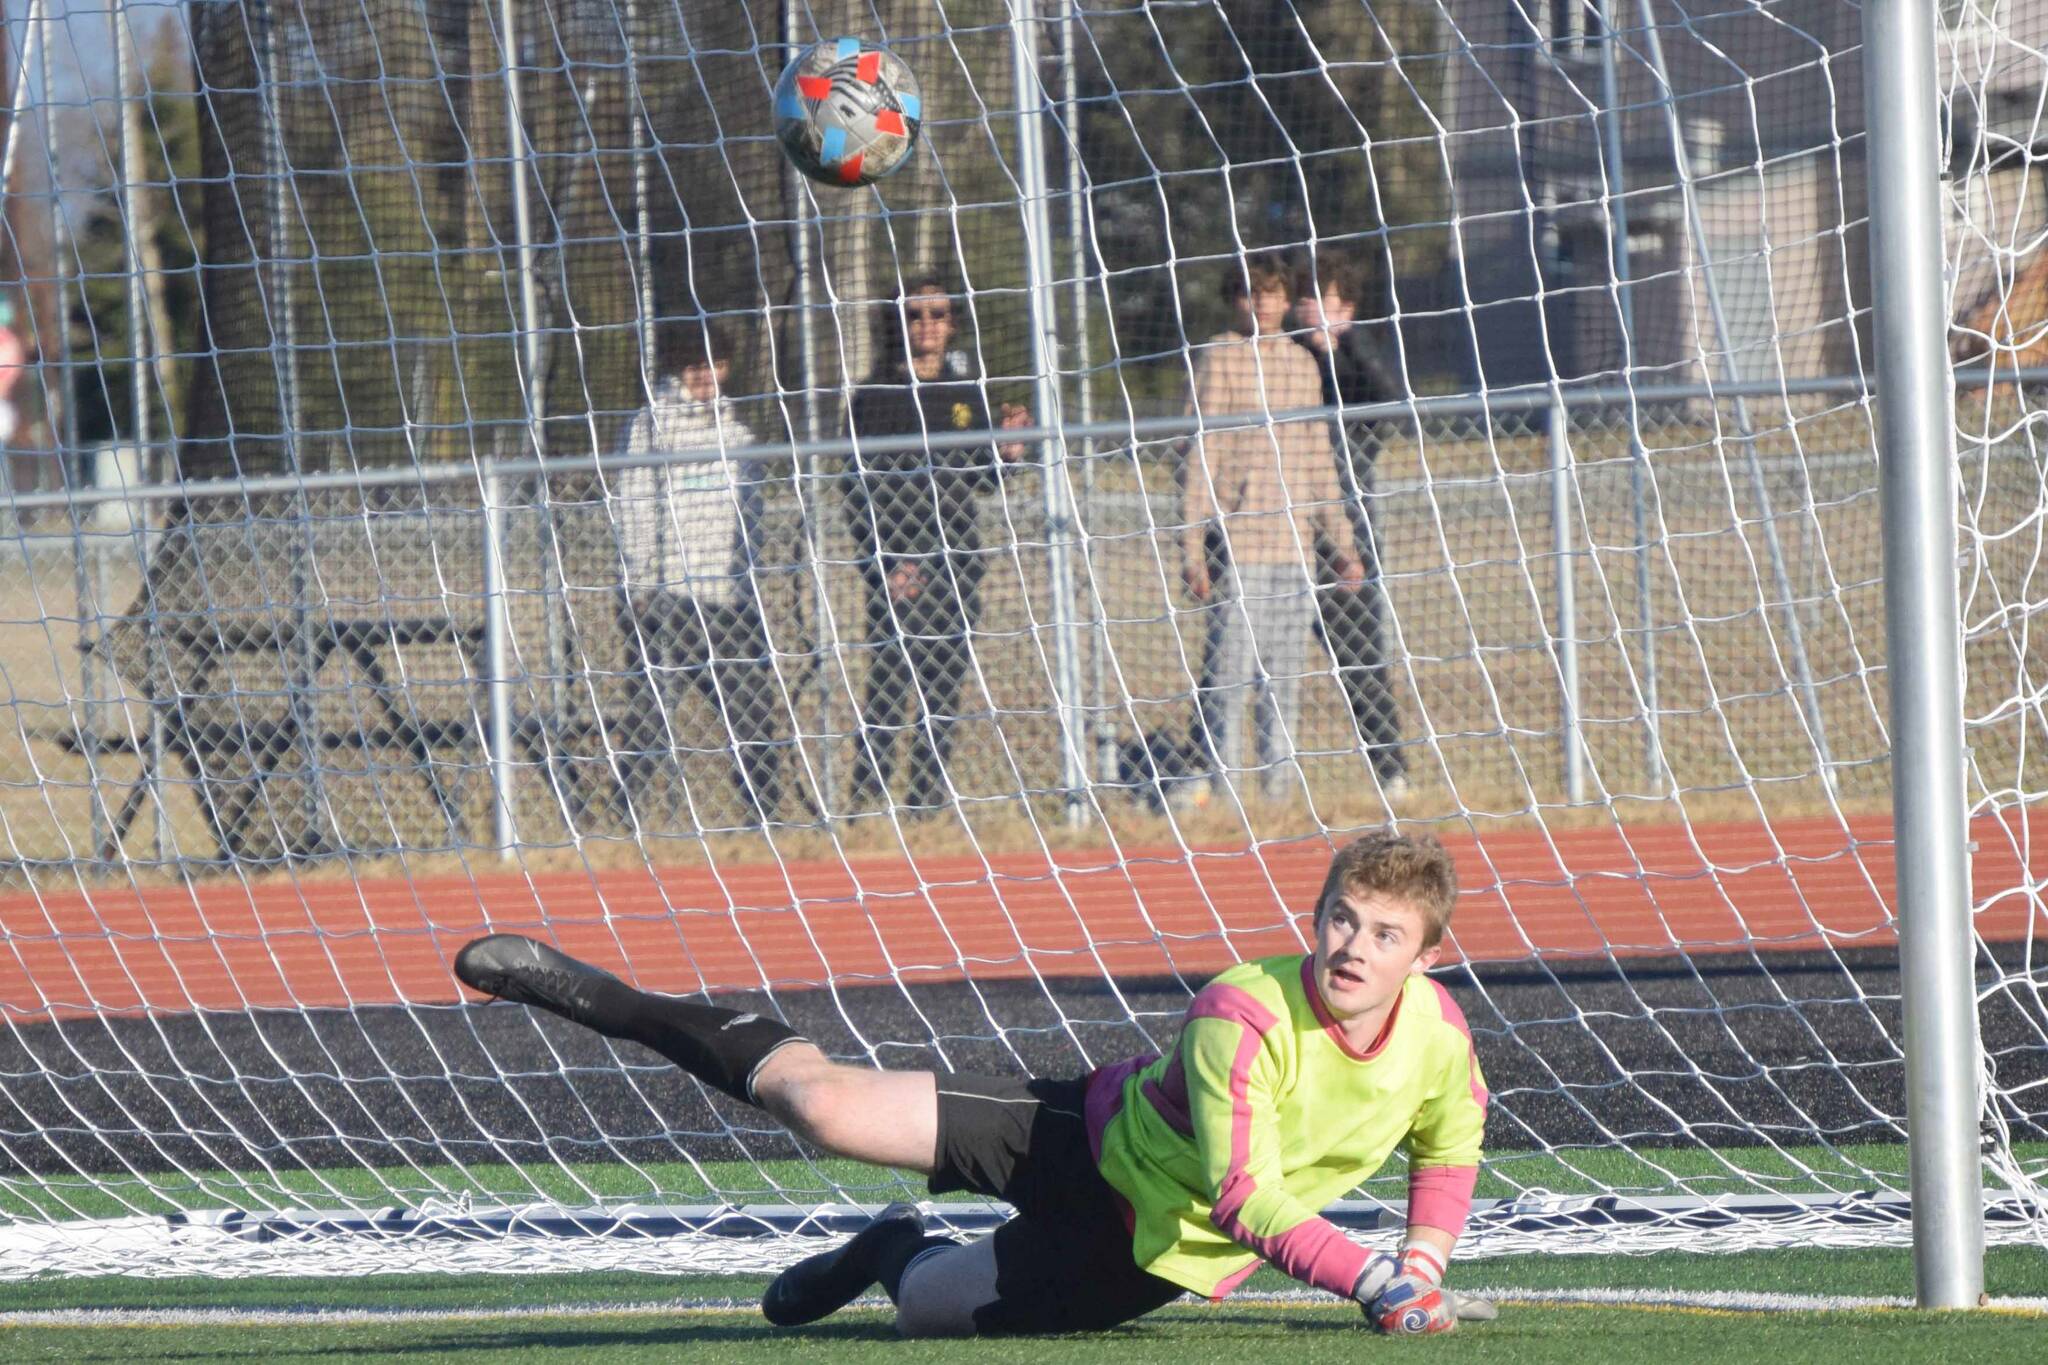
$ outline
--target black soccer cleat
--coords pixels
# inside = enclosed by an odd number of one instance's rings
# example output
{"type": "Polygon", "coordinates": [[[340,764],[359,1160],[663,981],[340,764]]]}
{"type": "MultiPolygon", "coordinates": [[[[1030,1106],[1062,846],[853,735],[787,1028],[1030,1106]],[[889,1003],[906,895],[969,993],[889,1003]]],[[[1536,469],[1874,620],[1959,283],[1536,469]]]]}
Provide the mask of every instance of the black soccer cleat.
{"type": "Polygon", "coordinates": [[[762,1313],[772,1325],[794,1327],[817,1321],[843,1308],[878,1281],[887,1257],[906,1243],[924,1240],[924,1219],[912,1203],[895,1203],[884,1208],[871,1223],[840,1247],[810,1257],[785,1269],[769,1284],[761,1303],[762,1313]]]}
{"type": "Polygon", "coordinates": [[[590,1025],[596,1014],[596,997],[603,987],[621,985],[617,977],[570,957],[543,943],[518,935],[496,934],[474,940],[459,951],[453,971],[460,981],[478,991],[511,1002],[547,1010],[578,1023],[590,1025]]]}

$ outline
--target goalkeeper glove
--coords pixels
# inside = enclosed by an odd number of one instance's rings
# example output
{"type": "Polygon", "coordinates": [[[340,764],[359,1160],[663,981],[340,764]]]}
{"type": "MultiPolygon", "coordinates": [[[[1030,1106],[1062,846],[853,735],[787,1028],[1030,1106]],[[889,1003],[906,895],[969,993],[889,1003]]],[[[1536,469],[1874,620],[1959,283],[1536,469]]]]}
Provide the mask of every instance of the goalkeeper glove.
{"type": "Polygon", "coordinates": [[[1351,1296],[1359,1304],[1369,1319],[1372,1315],[1374,1305],[1385,1290],[1401,1273],[1399,1261],[1395,1256],[1383,1252],[1373,1254],[1367,1262],[1356,1282],[1351,1296]]]}
{"type": "Polygon", "coordinates": [[[1460,1318],[1460,1304],[1440,1283],[1444,1267],[1433,1250],[1420,1246],[1405,1247],[1396,1264],[1397,1272],[1364,1310],[1377,1331],[1392,1335],[1422,1335],[1453,1331],[1460,1318]]]}
{"type": "Polygon", "coordinates": [[[1497,1305],[1490,1300],[1444,1288],[1441,1292],[1450,1303],[1456,1318],[1460,1323],[1496,1321],[1500,1314],[1497,1305]]]}

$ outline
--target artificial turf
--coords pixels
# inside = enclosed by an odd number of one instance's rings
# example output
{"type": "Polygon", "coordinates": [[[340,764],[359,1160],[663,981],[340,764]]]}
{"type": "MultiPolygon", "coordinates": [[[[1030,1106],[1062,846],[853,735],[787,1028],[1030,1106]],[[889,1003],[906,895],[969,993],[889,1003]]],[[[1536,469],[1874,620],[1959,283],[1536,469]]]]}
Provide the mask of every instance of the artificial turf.
{"type": "Polygon", "coordinates": [[[1892,1365],[1922,1361],[2039,1362],[2045,1330],[2041,1320],[2005,1314],[1926,1314],[1894,1310],[1763,1316],[1664,1309],[1510,1307],[1500,1322],[1427,1341],[1393,1342],[1366,1335],[1353,1309],[1229,1306],[1167,1310],[1123,1330],[1086,1337],[959,1342],[897,1341],[883,1311],[854,1311],[805,1331],[775,1332],[743,1313],[702,1313],[670,1317],[592,1316],[558,1320],[397,1322],[361,1325],[290,1324],[259,1327],[0,1328],[0,1347],[14,1360],[114,1361],[157,1360],[365,1361],[439,1359],[603,1362],[696,1361],[974,1362],[978,1365],[1052,1361],[1155,1362],[1170,1365],[1207,1361],[1355,1362],[1370,1353],[1399,1350],[1442,1362],[1501,1361],[1524,1365],[1589,1365],[1601,1361],[1750,1362],[1796,1365],[1880,1360],[1892,1365]]]}
{"type": "MultiPolygon", "coordinates": [[[[87,1308],[287,1311],[304,1316],[286,1323],[182,1322],[163,1326],[0,1324],[0,1348],[9,1359],[351,1361],[425,1358],[607,1361],[696,1360],[973,1361],[974,1365],[1050,1361],[1358,1360],[1362,1351],[1408,1349],[1441,1361],[1591,1362],[1804,1361],[2039,1361],[2048,1338],[2048,1317],[2004,1312],[1934,1314],[1903,1310],[1756,1313],[1662,1306],[1603,1307],[1507,1302],[1500,1321],[1427,1342],[1387,1343],[1364,1333],[1355,1309],[1328,1301],[1260,1302],[1257,1295],[1289,1287],[1279,1276],[1263,1271],[1235,1301],[1172,1307],[1116,1332],[1083,1337],[962,1343],[898,1341],[886,1311],[856,1309],[803,1332],[771,1330],[749,1306],[763,1283],[757,1278],[677,1278],[648,1275],[428,1276],[247,1280],[101,1278],[34,1281],[0,1286],[0,1312],[87,1308]],[[367,1309],[390,1318],[332,1322],[322,1312],[367,1309]],[[490,1316],[500,1309],[556,1309],[536,1316],[490,1316]]],[[[1911,1293],[1911,1257],[1904,1249],[1801,1249],[1740,1255],[1552,1256],[1498,1258],[1459,1267],[1458,1283],[1531,1292],[1582,1289],[1710,1290],[1877,1297],[1911,1293]]],[[[1986,1263],[1987,1287],[1995,1297],[2048,1297],[2048,1250],[1993,1248],[1986,1263]]]]}

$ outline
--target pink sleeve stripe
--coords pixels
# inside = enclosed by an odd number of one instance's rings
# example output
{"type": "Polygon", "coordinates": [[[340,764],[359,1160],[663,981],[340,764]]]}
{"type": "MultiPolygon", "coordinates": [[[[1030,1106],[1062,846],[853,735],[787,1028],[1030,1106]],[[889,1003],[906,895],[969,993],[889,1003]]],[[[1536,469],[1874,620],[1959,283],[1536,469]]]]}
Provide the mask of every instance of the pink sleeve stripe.
{"type": "Polygon", "coordinates": [[[1455,1235],[1462,1232],[1468,1217],[1479,1168],[1472,1166],[1433,1166],[1412,1168],[1409,1179],[1409,1202],[1407,1220],[1409,1225],[1438,1228],[1455,1235]]]}
{"type": "Polygon", "coordinates": [[[1431,978],[1431,983],[1437,994],[1443,1018],[1467,1038],[1471,1095],[1476,1105],[1483,1111],[1489,1102],[1489,1095],[1483,1084],[1469,1025],[1463,1011],[1441,982],[1431,978]]]}
{"type": "Polygon", "coordinates": [[[1188,1020],[1211,1018],[1238,1023],[1243,1028],[1233,1060],[1229,1083],[1232,1115],[1229,1157],[1225,1177],[1220,1183],[1211,1222],[1236,1239],[1230,1227],[1244,1202],[1256,1191],[1256,1184],[1248,1172],[1251,1122],[1249,1074],[1265,1033],[1278,1022],[1274,1015],[1242,989],[1212,984],[1199,993],[1187,1012],[1188,1020]]]}
{"type": "Polygon", "coordinates": [[[1232,1128],[1229,1167],[1211,1214],[1212,1223],[1237,1243],[1253,1251],[1294,1279],[1348,1297],[1362,1271],[1369,1254],[1322,1217],[1312,1217],[1275,1237],[1254,1233],[1238,1216],[1258,1188],[1249,1171],[1251,1117],[1249,1074],[1265,1033],[1277,1023],[1275,1016],[1242,990],[1212,985],[1204,990],[1190,1008],[1189,1018],[1205,1017],[1232,1020],[1246,1026],[1233,1059],[1231,1074],[1232,1128]]]}
{"type": "Polygon", "coordinates": [[[1185,1019],[1212,1018],[1242,1024],[1260,1038],[1277,1024],[1277,1017],[1254,997],[1242,988],[1212,982],[1200,991],[1187,1009],[1185,1019]]]}

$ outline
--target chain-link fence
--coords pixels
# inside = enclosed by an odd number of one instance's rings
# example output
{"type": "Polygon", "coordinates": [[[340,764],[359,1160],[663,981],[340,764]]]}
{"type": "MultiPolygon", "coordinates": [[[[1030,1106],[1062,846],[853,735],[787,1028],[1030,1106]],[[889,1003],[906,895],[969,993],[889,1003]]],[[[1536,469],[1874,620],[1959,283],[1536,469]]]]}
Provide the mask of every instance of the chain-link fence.
{"type": "MultiPolygon", "coordinates": [[[[889,599],[885,560],[847,514],[867,457],[831,453],[748,464],[750,566],[729,603],[667,593],[684,616],[665,620],[632,585],[619,544],[620,471],[498,478],[501,579],[487,574],[487,519],[475,477],[352,482],[338,475],[308,490],[102,502],[15,544],[1,575],[16,724],[0,769],[9,853],[16,867],[458,853],[493,847],[501,789],[512,838],[528,850],[742,830],[955,813],[984,844],[1005,815],[1111,822],[1156,813],[1219,765],[1200,715],[1215,670],[1209,634],[1227,599],[1193,600],[1182,581],[1184,438],[1117,442],[1097,434],[1071,441],[1063,472],[1075,493],[1074,598],[1065,618],[1053,609],[1043,465],[993,462],[969,497],[975,538],[931,560],[925,598],[889,599]],[[1071,629],[1082,690],[1059,696],[1060,630],[1071,629]],[[1086,782],[1072,789],[1061,754],[1077,747],[1086,782]]],[[[1377,565],[1355,589],[1304,558],[1265,610],[1310,609],[1284,756],[1301,774],[1228,806],[1309,801],[1324,819],[1352,822],[1384,807],[1465,820],[1556,811],[1578,802],[1738,800],[1780,817],[1886,796],[1877,473],[1864,406],[1846,382],[1840,396],[1737,425],[1732,403],[1644,392],[1634,414],[1609,402],[1388,417],[1352,434],[1377,460],[1353,509],[1377,565]],[[1329,606],[1377,597],[1370,655],[1329,606]],[[1355,704],[1362,681],[1386,687],[1384,721],[1355,704]],[[1583,746],[1575,794],[1568,749],[1583,746]]],[[[2039,462],[2020,437],[1976,448],[1968,466],[1980,599],[2010,595],[2040,494],[2039,462]]],[[[2032,658],[1987,629],[1969,675],[1977,757],[1987,772],[2019,770],[2025,725],[2010,703],[2032,658]]],[[[1256,771],[1261,757],[1248,742],[1220,766],[1256,771]]]]}

